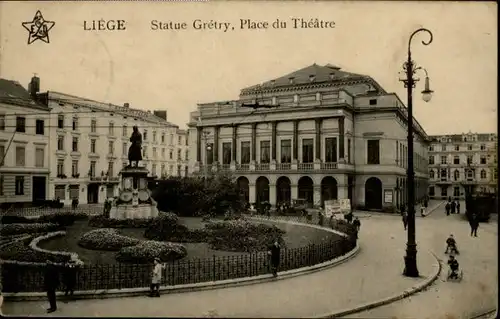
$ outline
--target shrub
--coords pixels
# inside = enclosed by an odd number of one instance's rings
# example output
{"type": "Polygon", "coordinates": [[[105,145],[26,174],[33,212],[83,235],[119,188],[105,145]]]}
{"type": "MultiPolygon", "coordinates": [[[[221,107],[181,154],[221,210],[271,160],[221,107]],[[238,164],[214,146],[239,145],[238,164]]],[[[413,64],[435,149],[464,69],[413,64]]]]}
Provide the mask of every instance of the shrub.
{"type": "Polygon", "coordinates": [[[4,260],[8,260],[22,262],[37,262],[44,263],[50,257],[54,262],[61,263],[67,262],[70,258],[70,255],[54,254],[47,252],[33,250],[30,246],[33,237],[29,237],[23,240],[16,241],[2,247],[2,249],[0,252],[0,258],[4,260]]]}
{"type": "Polygon", "coordinates": [[[153,219],[116,219],[108,218],[102,215],[97,215],[89,218],[89,226],[93,227],[106,228],[145,228],[149,226],[153,219]]]}
{"type": "Polygon", "coordinates": [[[6,236],[24,234],[29,234],[42,233],[66,229],[61,225],[50,223],[31,223],[27,224],[19,223],[15,223],[11,224],[4,225],[0,231],[0,236],[6,236]]]}
{"type": "Polygon", "coordinates": [[[116,229],[110,228],[103,228],[99,229],[93,230],[82,235],[78,242],[78,245],[84,248],[94,250],[117,251],[124,247],[136,245],[140,242],[140,240],[126,236],[120,235],[116,229]]]}
{"type": "Polygon", "coordinates": [[[248,252],[267,250],[269,246],[277,239],[283,248],[286,245],[282,237],[286,232],[273,225],[257,224],[242,220],[237,220],[235,221],[226,221],[206,224],[205,227],[208,231],[209,239],[208,241],[212,249],[229,251],[248,252]]]}
{"type": "Polygon", "coordinates": [[[153,220],[149,227],[145,230],[144,237],[151,240],[178,242],[202,242],[206,241],[207,234],[204,229],[189,230],[186,226],[178,224],[178,219],[177,215],[170,213],[163,213],[153,220]]]}
{"type": "Polygon", "coordinates": [[[45,215],[41,216],[38,218],[38,222],[43,223],[51,223],[58,224],[64,226],[69,226],[73,225],[76,220],[81,220],[86,219],[88,218],[87,214],[79,212],[80,213],[70,211],[66,211],[64,212],[58,212],[54,214],[45,215]]]}
{"type": "Polygon", "coordinates": [[[116,256],[117,261],[125,263],[149,263],[153,262],[154,258],[160,258],[163,262],[181,259],[187,255],[187,251],[185,247],[179,244],[167,242],[151,241],[144,241],[134,246],[125,247],[120,250],[116,256]]]}
{"type": "Polygon", "coordinates": [[[36,223],[37,221],[37,219],[32,219],[21,216],[10,215],[6,215],[1,217],[1,224],[16,224],[14,223],[25,224],[36,223]]]}

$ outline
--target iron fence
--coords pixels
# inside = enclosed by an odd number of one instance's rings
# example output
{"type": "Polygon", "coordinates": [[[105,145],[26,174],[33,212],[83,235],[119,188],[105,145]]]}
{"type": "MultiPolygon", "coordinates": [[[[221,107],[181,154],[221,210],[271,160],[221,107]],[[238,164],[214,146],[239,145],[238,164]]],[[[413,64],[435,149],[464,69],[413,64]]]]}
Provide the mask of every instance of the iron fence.
{"type": "Polygon", "coordinates": [[[73,208],[70,206],[66,206],[61,208],[45,207],[30,207],[20,208],[0,209],[0,216],[9,216],[32,217],[38,217],[46,215],[50,215],[65,212],[83,213],[89,215],[97,215],[102,214],[104,208],[104,204],[94,204],[90,205],[78,206],[77,208],[73,208]]]}
{"type": "MultiPolygon", "coordinates": [[[[270,272],[270,257],[266,251],[230,256],[221,256],[204,259],[180,260],[167,263],[163,275],[163,285],[171,286],[232,279],[262,275],[270,272]]],[[[152,264],[90,264],[79,268],[77,272],[75,290],[100,290],[150,287],[151,280],[152,264]]],[[[341,256],[356,248],[356,238],[352,236],[333,239],[330,241],[298,248],[282,249],[280,262],[279,271],[285,271],[319,264],[341,256]]],[[[3,292],[44,292],[44,266],[28,266],[5,263],[2,267],[3,292]]],[[[61,281],[64,277],[63,273],[65,269],[60,269],[61,281]]]]}

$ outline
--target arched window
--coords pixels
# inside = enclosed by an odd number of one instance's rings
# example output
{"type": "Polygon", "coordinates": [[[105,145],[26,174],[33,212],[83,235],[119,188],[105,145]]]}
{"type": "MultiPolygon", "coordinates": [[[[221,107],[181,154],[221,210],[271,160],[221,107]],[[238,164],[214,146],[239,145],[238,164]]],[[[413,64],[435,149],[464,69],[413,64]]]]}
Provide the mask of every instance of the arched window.
{"type": "Polygon", "coordinates": [[[457,170],[455,170],[454,173],[454,180],[459,180],[460,176],[460,172],[457,170]]]}
{"type": "Polygon", "coordinates": [[[429,175],[430,179],[434,179],[435,175],[435,174],[434,170],[430,170],[429,173],[429,175]]]}
{"type": "Polygon", "coordinates": [[[481,179],[485,179],[487,178],[487,174],[485,170],[483,170],[485,169],[481,170],[480,177],[481,175],[481,179]]]}

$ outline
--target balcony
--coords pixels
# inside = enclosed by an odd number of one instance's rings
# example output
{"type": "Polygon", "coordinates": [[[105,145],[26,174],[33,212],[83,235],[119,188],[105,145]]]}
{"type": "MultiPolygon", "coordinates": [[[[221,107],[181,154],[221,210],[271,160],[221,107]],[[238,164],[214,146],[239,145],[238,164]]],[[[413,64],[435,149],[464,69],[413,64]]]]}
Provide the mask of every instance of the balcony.
{"type": "Polygon", "coordinates": [[[303,170],[313,170],[314,168],[314,164],[312,163],[298,163],[297,168],[302,171],[303,170]]]}
{"type": "Polygon", "coordinates": [[[238,171],[250,171],[250,164],[237,164],[236,169],[238,171]]]}
{"type": "Polygon", "coordinates": [[[276,170],[291,170],[291,163],[277,163],[276,166],[276,170]]]}
{"type": "Polygon", "coordinates": [[[198,163],[199,167],[197,171],[201,173],[217,171],[226,171],[242,173],[247,172],[293,172],[314,171],[319,173],[327,171],[335,171],[339,169],[353,169],[353,164],[337,163],[330,162],[326,163],[267,163],[235,164],[212,164],[206,165],[198,163]]]}
{"type": "Polygon", "coordinates": [[[337,169],[337,163],[329,162],[327,163],[321,163],[321,169],[325,169],[328,170],[333,169],[337,169]]]}
{"type": "Polygon", "coordinates": [[[90,181],[101,181],[102,179],[102,177],[100,176],[90,176],[89,179],[90,177],[90,181]]]}
{"type": "Polygon", "coordinates": [[[256,163],[255,166],[255,171],[266,171],[270,170],[270,163],[256,163]]]}

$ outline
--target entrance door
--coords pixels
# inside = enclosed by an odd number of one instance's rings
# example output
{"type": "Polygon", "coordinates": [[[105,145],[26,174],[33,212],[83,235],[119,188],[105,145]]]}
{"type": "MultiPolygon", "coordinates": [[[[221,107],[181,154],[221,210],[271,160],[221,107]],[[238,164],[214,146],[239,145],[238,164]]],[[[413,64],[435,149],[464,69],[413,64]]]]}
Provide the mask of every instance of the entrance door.
{"type": "Polygon", "coordinates": [[[33,202],[46,200],[46,177],[42,176],[33,176],[32,179],[32,198],[33,202]]]}
{"type": "Polygon", "coordinates": [[[99,187],[99,185],[97,184],[90,184],[88,185],[87,196],[87,201],[89,204],[93,204],[98,203],[99,187]]]}

